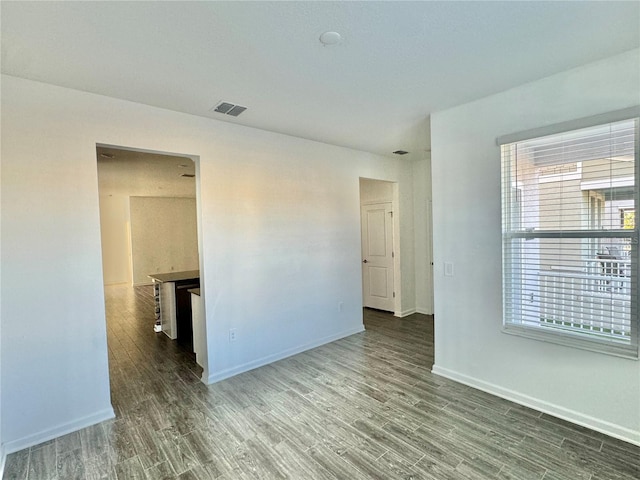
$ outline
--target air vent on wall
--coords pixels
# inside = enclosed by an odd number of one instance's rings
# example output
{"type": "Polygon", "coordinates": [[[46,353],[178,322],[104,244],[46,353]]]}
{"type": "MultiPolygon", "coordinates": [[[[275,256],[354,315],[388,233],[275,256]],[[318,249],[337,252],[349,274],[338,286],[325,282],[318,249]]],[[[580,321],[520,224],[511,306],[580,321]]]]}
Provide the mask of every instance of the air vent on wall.
{"type": "Polygon", "coordinates": [[[215,106],[211,111],[224,114],[229,115],[236,117],[238,116],[248,108],[246,107],[234,104],[227,102],[221,102],[215,106]]]}

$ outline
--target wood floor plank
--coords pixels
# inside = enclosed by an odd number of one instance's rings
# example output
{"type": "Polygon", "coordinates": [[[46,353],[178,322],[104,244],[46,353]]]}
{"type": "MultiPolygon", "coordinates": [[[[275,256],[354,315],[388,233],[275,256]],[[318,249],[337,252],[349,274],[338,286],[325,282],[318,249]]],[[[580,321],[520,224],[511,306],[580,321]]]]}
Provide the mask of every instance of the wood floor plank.
{"type": "Polygon", "coordinates": [[[215,471],[211,471],[209,465],[198,465],[174,478],[178,480],[211,480],[222,479],[223,477],[217,475],[215,471]]]}
{"type": "Polygon", "coordinates": [[[427,477],[434,480],[469,480],[469,477],[427,456],[425,456],[415,464],[413,468],[427,477]]]}
{"type": "Polygon", "coordinates": [[[169,462],[165,461],[146,470],[145,471],[145,476],[146,480],[172,480],[176,478],[176,473],[169,462]]]}
{"type": "Polygon", "coordinates": [[[352,426],[337,419],[325,419],[309,414],[300,415],[297,420],[311,430],[315,432],[320,443],[324,446],[341,455],[347,448],[357,448],[364,451],[377,458],[386,452],[387,448],[352,426]]]}
{"type": "Polygon", "coordinates": [[[424,456],[425,453],[406,441],[410,439],[406,436],[397,436],[393,433],[378,427],[372,423],[361,420],[356,420],[353,425],[357,429],[388,450],[395,452],[405,458],[410,462],[415,463],[424,456]]]}
{"type": "Polygon", "coordinates": [[[86,478],[85,465],[83,459],[83,455],[82,448],[77,448],[79,449],[69,450],[57,455],[56,470],[58,478],[67,480],[82,480],[86,478]]]}
{"type": "Polygon", "coordinates": [[[308,453],[311,458],[325,469],[333,474],[338,479],[342,479],[365,480],[369,478],[366,474],[354,466],[349,462],[336,453],[323,446],[320,445],[309,448],[308,453]]]}
{"type": "Polygon", "coordinates": [[[64,452],[81,448],[80,432],[76,431],[62,436],[55,439],[56,451],[57,454],[65,453],[64,452]]]}
{"type": "Polygon", "coordinates": [[[139,457],[136,456],[119,463],[115,467],[117,480],[145,480],[146,476],[145,470],[144,470],[139,457]]]}
{"type": "Polygon", "coordinates": [[[7,455],[3,478],[6,480],[21,480],[27,478],[29,469],[29,465],[30,449],[26,449],[7,455]]]}
{"type": "Polygon", "coordinates": [[[589,470],[582,467],[572,458],[570,454],[551,444],[531,437],[527,437],[519,444],[515,444],[507,448],[512,452],[516,454],[521,454],[525,452],[528,459],[543,466],[553,472],[568,476],[574,479],[587,480],[591,478],[592,474],[589,470]]]}
{"type": "Polygon", "coordinates": [[[85,475],[86,480],[111,480],[116,478],[116,474],[114,468],[115,464],[110,453],[105,453],[98,456],[91,457],[87,459],[84,459],[85,475]]]}
{"type": "Polygon", "coordinates": [[[281,463],[289,478],[307,478],[317,480],[335,480],[336,476],[334,475],[321,465],[313,460],[304,450],[298,447],[295,443],[285,440],[274,447],[274,450],[280,458],[281,463]]]}
{"type": "MultiPolygon", "coordinates": [[[[423,434],[419,431],[414,431],[399,425],[393,422],[390,422],[384,426],[384,430],[407,443],[416,449],[422,455],[412,463],[416,463],[426,455],[439,462],[452,468],[457,467],[462,461],[462,457],[449,450],[438,445],[438,441],[429,435],[423,434]]],[[[402,454],[402,450],[393,449],[396,453],[401,455],[411,463],[412,459],[406,455],[402,454]]]]}
{"type": "Polygon", "coordinates": [[[412,468],[400,462],[394,461],[393,453],[389,452],[378,459],[370,456],[364,452],[356,450],[350,449],[343,454],[343,458],[345,459],[365,474],[367,478],[379,480],[386,480],[390,478],[399,478],[409,480],[419,480],[425,477],[412,468]]]}
{"type": "Polygon", "coordinates": [[[45,445],[32,448],[31,451],[29,461],[28,478],[33,479],[51,480],[57,478],[56,465],[56,450],[55,443],[48,443],[45,445]]]}
{"type": "Polygon", "coordinates": [[[623,458],[610,456],[605,452],[598,452],[585,448],[579,443],[565,437],[560,449],[564,452],[582,467],[593,472],[605,471],[619,471],[622,475],[635,476],[637,479],[640,472],[640,466],[631,455],[623,458]]]}
{"type": "Polygon", "coordinates": [[[513,445],[513,441],[509,438],[493,432],[482,435],[460,429],[457,429],[449,433],[449,437],[457,443],[466,444],[477,451],[481,452],[493,459],[498,463],[504,464],[499,476],[501,478],[517,478],[537,480],[541,479],[546,472],[546,468],[531,461],[526,457],[526,452],[522,451],[522,455],[517,455],[507,448],[513,445]]]}

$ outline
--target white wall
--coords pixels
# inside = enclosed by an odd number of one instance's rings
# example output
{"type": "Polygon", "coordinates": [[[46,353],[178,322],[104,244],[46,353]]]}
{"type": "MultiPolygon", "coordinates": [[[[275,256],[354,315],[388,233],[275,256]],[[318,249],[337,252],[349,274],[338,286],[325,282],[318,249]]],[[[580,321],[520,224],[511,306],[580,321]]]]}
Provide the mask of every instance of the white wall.
{"type": "MultiPolygon", "coordinates": [[[[6,458],[2,430],[2,377],[3,379],[2,370],[2,294],[1,296],[2,288],[2,270],[0,266],[0,476],[3,475],[4,466],[6,458]]],[[[0,154],[0,200],[2,198],[2,155],[0,154]]],[[[2,250],[2,237],[1,233],[2,229],[2,218],[0,214],[0,253],[2,250]]],[[[0,153],[2,153],[2,138],[0,135],[0,153]]],[[[1,91],[1,78],[0,81],[0,100],[2,96],[1,91]]]]}
{"type": "Polygon", "coordinates": [[[412,165],[413,170],[414,210],[415,265],[416,287],[416,312],[426,314],[433,314],[433,295],[431,262],[432,250],[431,244],[432,238],[431,211],[431,160],[430,153],[425,153],[423,158],[414,161],[412,165]]]}
{"type": "Polygon", "coordinates": [[[103,272],[105,285],[111,285],[125,283],[131,283],[132,279],[131,264],[129,197],[125,195],[109,194],[111,195],[100,195],[99,199],[103,272]]]}
{"type": "Polygon", "coordinates": [[[360,195],[361,205],[364,205],[368,203],[380,202],[381,203],[394,202],[393,193],[394,195],[393,183],[371,179],[366,179],[362,178],[360,181],[360,195]]]}
{"type": "Polygon", "coordinates": [[[412,231],[413,211],[411,165],[398,160],[136,104],[6,76],[2,78],[2,276],[12,281],[2,283],[2,438],[12,450],[111,416],[109,395],[95,149],[97,143],[184,154],[198,159],[201,262],[209,355],[207,380],[213,381],[281,357],[362,330],[361,296],[359,178],[366,177],[398,182],[403,242],[403,288],[410,303],[415,286],[412,231]],[[228,329],[236,328],[237,341],[228,343],[228,329]]]}
{"type": "Polygon", "coordinates": [[[102,273],[99,244],[100,240],[95,152],[95,142],[82,141],[83,118],[73,119],[70,126],[64,121],[78,113],[71,105],[56,104],[46,91],[38,88],[22,91],[15,80],[5,77],[2,81],[2,226],[1,265],[3,278],[11,278],[11,282],[2,284],[2,438],[9,452],[50,435],[113,416],[109,395],[102,273]]]}
{"type": "MultiPolygon", "coordinates": [[[[3,474],[6,457],[2,431],[2,383],[1,379],[3,378],[2,371],[2,294],[1,296],[2,288],[2,270],[0,266],[0,476],[4,475],[3,474]]],[[[0,200],[2,197],[2,155],[0,154],[0,200]]],[[[2,252],[2,238],[1,231],[2,219],[0,214],[0,252],[2,252]]],[[[0,135],[0,153],[2,153],[2,139],[0,135]]],[[[0,80],[0,100],[1,98],[1,78],[0,80]]]]}
{"type": "Polygon", "coordinates": [[[151,283],[148,275],[154,273],[195,270],[199,269],[197,229],[196,202],[195,198],[157,197],[130,197],[131,239],[131,246],[133,269],[133,285],[141,285],[151,283]]]}
{"type": "Polygon", "coordinates": [[[617,110],[640,104],[640,53],[638,50],[534,82],[484,99],[435,114],[431,118],[434,229],[435,285],[435,372],[628,440],[640,443],[640,362],[502,334],[501,266],[500,153],[495,141],[498,136],[617,110]],[[444,261],[454,262],[454,277],[443,277],[444,261]]]}

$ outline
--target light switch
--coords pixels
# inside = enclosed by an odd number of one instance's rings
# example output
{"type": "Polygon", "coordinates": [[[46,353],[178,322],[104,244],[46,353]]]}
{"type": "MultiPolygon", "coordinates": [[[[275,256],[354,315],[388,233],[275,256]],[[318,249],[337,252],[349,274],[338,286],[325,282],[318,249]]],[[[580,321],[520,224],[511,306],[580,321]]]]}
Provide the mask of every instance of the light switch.
{"type": "Polygon", "coordinates": [[[444,275],[446,276],[450,276],[450,277],[454,276],[454,266],[452,262],[444,262],[444,275]]]}

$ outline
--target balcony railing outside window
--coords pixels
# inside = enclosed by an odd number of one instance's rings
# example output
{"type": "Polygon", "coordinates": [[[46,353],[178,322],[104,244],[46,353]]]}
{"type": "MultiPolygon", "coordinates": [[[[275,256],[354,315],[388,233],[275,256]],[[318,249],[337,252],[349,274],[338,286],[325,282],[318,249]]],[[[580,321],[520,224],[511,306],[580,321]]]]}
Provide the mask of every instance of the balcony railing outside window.
{"type": "Polygon", "coordinates": [[[608,259],[597,258],[587,261],[582,271],[543,270],[539,272],[539,325],[583,333],[587,332],[594,335],[624,339],[629,337],[631,330],[631,264],[629,259],[608,259]]]}

